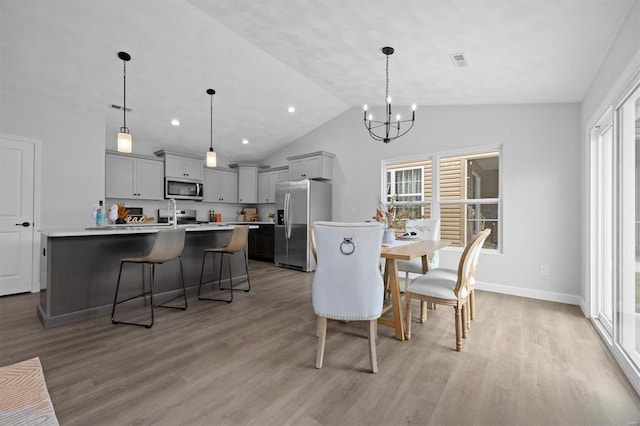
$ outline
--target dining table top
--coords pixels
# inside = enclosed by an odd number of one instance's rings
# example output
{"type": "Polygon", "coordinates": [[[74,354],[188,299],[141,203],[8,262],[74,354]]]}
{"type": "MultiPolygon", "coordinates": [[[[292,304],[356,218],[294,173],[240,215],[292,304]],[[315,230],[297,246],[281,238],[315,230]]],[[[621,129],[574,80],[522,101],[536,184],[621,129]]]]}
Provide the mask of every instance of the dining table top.
{"type": "Polygon", "coordinates": [[[383,245],[381,253],[381,257],[386,259],[405,260],[411,260],[440,249],[449,245],[450,245],[450,242],[442,240],[397,240],[391,245],[383,245]]]}

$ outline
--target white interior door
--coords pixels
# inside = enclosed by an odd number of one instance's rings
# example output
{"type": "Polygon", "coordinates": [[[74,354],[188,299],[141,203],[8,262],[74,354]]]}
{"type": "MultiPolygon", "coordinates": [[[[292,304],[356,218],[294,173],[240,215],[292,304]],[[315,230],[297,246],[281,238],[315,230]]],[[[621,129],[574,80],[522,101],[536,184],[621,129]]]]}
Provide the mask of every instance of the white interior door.
{"type": "Polygon", "coordinates": [[[34,208],[34,171],[35,147],[32,143],[0,137],[0,296],[31,291],[33,278],[34,208]]]}

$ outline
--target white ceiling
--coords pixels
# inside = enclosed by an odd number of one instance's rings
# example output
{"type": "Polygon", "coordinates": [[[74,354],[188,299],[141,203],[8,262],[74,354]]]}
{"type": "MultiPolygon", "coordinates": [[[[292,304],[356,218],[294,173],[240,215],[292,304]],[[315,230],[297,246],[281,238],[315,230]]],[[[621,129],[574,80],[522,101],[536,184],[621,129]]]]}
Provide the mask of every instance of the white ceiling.
{"type": "Polygon", "coordinates": [[[385,59],[379,48],[389,45],[397,50],[390,58],[390,92],[395,104],[420,105],[581,102],[631,5],[633,0],[408,0],[393,2],[382,0],[105,0],[98,2],[78,0],[0,0],[1,89],[4,95],[31,98],[54,105],[66,104],[106,115],[107,148],[115,148],[115,135],[122,124],[122,113],[108,106],[122,103],[122,63],[116,53],[123,49],[133,57],[127,65],[127,106],[133,109],[126,119],[134,137],[134,153],[164,149],[203,155],[209,144],[209,87],[214,88],[214,148],[229,161],[259,161],[353,106],[383,104],[385,59]],[[467,68],[454,68],[448,54],[463,52],[468,60],[467,68]],[[171,127],[171,118],[181,119],[181,127],[171,127]],[[297,107],[294,115],[286,112],[289,105],[297,107]],[[247,146],[239,142],[244,138],[251,140],[247,146]]]}

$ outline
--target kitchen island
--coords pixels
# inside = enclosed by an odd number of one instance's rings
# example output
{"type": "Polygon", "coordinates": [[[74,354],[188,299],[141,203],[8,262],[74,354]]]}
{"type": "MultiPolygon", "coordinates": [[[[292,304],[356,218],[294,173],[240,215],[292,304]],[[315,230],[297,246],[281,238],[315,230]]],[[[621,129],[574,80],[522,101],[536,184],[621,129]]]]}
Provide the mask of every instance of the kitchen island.
{"type": "MultiPolygon", "coordinates": [[[[155,225],[151,226],[117,226],[101,228],[51,230],[41,230],[40,283],[46,283],[46,290],[41,291],[37,313],[44,327],[51,328],[103,316],[109,322],[121,258],[146,255],[150,250],[157,232],[170,226],[155,225]]],[[[182,256],[185,283],[188,293],[198,287],[203,253],[206,248],[225,246],[230,240],[234,225],[225,224],[186,225],[185,245],[182,256]]],[[[170,299],[181,292],[178,261],[171,261],[156,268],[154,298],[161,303],[166,299],[170,299]]],[[[123,268],[121,291],[123,299],[140,293],[142,268],[129,265],[123,268]]],[[[244,261],[239,254],[231,257],[234,284],[246,278],[244,261]]],[[[212,268],[209,256],[205,270],[205,282],[211,281],[218,276],[220,264],[217,257],[212,268]]],[[[228,283],[226,260],[223,267],[223,286],[228,283]]],[[[143,298],[126,302],[132,307],[137,305],[142,306],[143,298]]],[[[148,278],[148,269],[144,277],[148,278]]]]}

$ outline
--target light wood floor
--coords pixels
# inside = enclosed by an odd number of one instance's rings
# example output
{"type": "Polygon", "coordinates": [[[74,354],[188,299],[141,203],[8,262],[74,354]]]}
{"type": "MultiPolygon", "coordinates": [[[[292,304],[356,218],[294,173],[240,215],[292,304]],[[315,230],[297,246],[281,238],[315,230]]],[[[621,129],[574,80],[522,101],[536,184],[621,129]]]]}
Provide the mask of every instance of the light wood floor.
{"type": "Polygon", "coordinates": [[[590,322],[573,306],[478,291],[477,316],[461,353],[454,351],[454,310],[444,307],[429,311],[429,319],[424,325],[414,322],[412,341],[395,341],[392,329],[379,326],[377,348],[380,373],[370,375],[365,323],[329,323],[323,369],[315,370],[315,320],[310,299],[311,274],[277,268],[261,262],[251,262],[252,293],[237,293],[233,304],[199,301],[192,295],[188,311],[158,310],[153,329],[110,324],[109,317],[44,331],[36,316],[37,294],[0,297],[0,366],[39,356],[56,413],[62,425],[132,424],[385,425],[415,424],[486,425],[630,425],[640,421],[640,400],[602,344],[590,322]]]}

